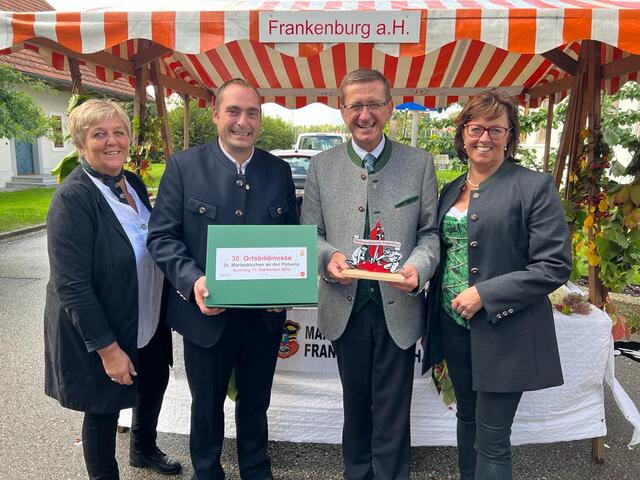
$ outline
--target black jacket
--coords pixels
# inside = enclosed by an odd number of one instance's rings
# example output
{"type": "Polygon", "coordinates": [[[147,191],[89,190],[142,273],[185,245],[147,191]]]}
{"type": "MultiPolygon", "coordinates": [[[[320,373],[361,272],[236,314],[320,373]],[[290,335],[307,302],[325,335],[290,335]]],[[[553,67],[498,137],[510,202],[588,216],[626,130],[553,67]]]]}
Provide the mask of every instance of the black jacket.
{"type": "MultiPolygon", "coordinates": [[[[529,170],[506,160],[497,171],[471,196],[467,216],[469,286],[476,286],[484,306],[471,320],[471,347],[473,386],[475,391],[496,392],[513,392],[535,390],[563,384],[552,309],[547,295],[567,281],[571,271],[571,254],[569,232],[557,190],[550,176],[529,170]]],[[[430,361],[438,361],[440,293],[442,274],[440,268],[434,277],[428,296],[426,337],[434,341],[426,350],[423,372],[430,367],[430,361]]],[[[444,187],[439,201],[438,226],[457,198],[467,176],[463,175],[444,187]]]]}
{"type": "MultiPolygon", "coordinates": [[[[45,345],[45,393],[71,409],[96,413],[109,413],[136,405],[136,382],[131,386],[118,385],[108,378],[96,350],[117,341],[136,366],[137,362],[138,290],[135,256],[130,243],[120,223],[101,193],[82,168],[76,168],[65,180],[54,194],[47,217],[48,248],[50,267],[50,279],[47,286],[44,319],[45,345]]],[[[146,206],[151,210],[145,186],[136,175],[125,171],[126,178],[146,206]]],[[[167,328],[163,351],[170,363],[171,356],[171,337],[167,328]]]]}
{"type": "MultiPolygon", "coordinates": [[[[216,138],[212,143],[192,148],[170,156],[159,188],[158,197],[149,224],[148,248],[153,258],[175,289],[167,294],[167,323],[192,342],[203,347],[213,346],[225,327],[228,312],[209,317],[202,315],[193,298],[193,284],[205,271],[208,225],[259,225],[298,224],[295,190],[290,167],[287,162],[257,148],[243,175],[238,174],[235,165],[224,155],[216,138]]],[[[255,314],[262,316],[268,330],[274,333],[281,328],[286,313],[271,313],[258,309],[255,314]]]]}

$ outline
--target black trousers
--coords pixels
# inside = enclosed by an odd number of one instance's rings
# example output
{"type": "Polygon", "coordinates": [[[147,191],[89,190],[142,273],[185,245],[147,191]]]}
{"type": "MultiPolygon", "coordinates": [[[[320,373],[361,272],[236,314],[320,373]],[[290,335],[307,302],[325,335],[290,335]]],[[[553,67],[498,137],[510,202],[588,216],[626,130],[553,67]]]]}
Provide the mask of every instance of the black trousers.
{"type": "Polygon", "coordinates": [[[390,336],[386,324],[383,310],[373,302],[369,302],[364,308],[350,317],[345,331],[340,338],[333,343],[336,354],[343,391],[344,419],[342,446],[345,470],[344,477],[349,480],[382,480],[409,479],[410,461],[410,413],[415,357],[415,347],[404,350],[397,346],[390,336]]]}
{"type": "Polygon", "coordinates": [[[472,373],[470,331],[459,325],[441,309],[440,318],[444,354],[456,396],[457,406],[457,429],[458,463],[462,480],[508,480],[512,478],[511,444],[510,439],[512,423],[523,392],[504,393],[486,392],[475,392],[472,388],[472,373]]]}
{"type": "Polygon", "coordinates": [[[192,398],[191,415],[190,451],[194,472],[193,479],[224,480],[224,473],[220,460],[224,435],[224,403],[230,376],[234,372],[237,391],[235,414],[239,470],[242,480],[263,480],[272,478],[270,463],[267,453],[268,429],[266,413],[270,403],[271,390],[282,332],[271,333],[267,330],[261,315],[254,309],[229,310],[225,328],[219,340],[212,347],[201,347],[184,338],[184,354],[187,377],[192,398]]]}
{"type": "MultiPolygon", "coordinates": [[[[160,322],[157,331],[149,344],[138,350],[137,377],[136,376],[138,405],[133,410],[130,443],[130,449],[145,453],[154,449],[156,445],[156,429],[164,393],[167,387],[169,376],[169,365],[166,360],[166,354],[163,350],[163,336],[168,328],[164,323],[160,322]]],[[[115,457],[116,433],[119,412],[100,414],[85,412],[82,431],[84,458],[90,480],[119,480],[119,475],[117,462],[115,457]]]]}

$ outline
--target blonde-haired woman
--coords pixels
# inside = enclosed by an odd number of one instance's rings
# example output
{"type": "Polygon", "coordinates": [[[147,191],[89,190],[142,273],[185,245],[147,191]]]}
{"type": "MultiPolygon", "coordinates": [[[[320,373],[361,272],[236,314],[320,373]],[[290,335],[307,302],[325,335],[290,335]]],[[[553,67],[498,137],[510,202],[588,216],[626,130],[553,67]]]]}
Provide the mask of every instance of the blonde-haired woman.
{"type": "Polygon", "coordinates": [[[83,162],[62,183],[53,197],[47,221],[50,278],[47,288],[44,320],[45,334],[45,393],[59,401],[62,406],[84,412],[82,431],[83,453],[90,480],[112,480],[120,478],[115,457],[115,439],[119,410],[134,407],[130,448],[130,464],[168,474],[179,473],[182,465],[160,451],[156,445],[156,426],[171,362],[171,332],[160,318],[163,277],[146,250],[147,224],[151,208],[145,186],[136,175],[122,169],[128,155],[131,126],[126,112],[114,101],[91,99],[72,111],[68,124],[72,140],[83,162]]]}

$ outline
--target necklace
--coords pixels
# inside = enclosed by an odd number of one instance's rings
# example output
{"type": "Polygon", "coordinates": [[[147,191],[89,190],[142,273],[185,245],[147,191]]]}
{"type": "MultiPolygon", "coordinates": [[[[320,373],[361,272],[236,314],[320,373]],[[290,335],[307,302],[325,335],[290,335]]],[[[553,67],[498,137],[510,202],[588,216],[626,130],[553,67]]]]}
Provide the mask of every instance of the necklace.
{"type": "Polygon", "coordinates": [[[471,187],[475,188],[479,188],[479,184],[475,184],[470,181],[468,174],[467,173],[466,183],[468,183],[471,187]]]}

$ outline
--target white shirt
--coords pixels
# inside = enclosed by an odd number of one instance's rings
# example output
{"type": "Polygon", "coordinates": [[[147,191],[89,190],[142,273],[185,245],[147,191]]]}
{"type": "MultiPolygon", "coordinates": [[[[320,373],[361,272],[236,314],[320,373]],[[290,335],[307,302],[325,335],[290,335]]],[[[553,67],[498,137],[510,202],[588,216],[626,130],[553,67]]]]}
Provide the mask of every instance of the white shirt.
{"type": "Polygon", "coordinates": [[[382,135],[382,138],[379,144],[370,152],[368,152],[357,145],[353,139],[351,139],[352,145],[356,154],[362,159],[364,159],[364,157],[367,153],[371,153],[373,155],[378,159],[380,155],[384,149],[385,143],[385,135],[382,135]]]}
{"type": "MultiPolygon", "coordinates": [[[[127,190],[136,204],[137,212],[127,204],[121,203],[113,192],[100,180],[90,175],[85,172],[101,192],[125,231],[135,255],[138,286],[138,328],[137,347],[141,348],[147,345],[155,333],[159,322],[162,288],[164,276],[153,261],[147,249],[146,244],[150,212],[140,199],[131,185],[124,179],[127,190]]],[[[124,284],[129,279],[122,279],[124,284]]]]}
{"type": "Polygon", "coordinates": [[[254,153],[254,148],[253,148],[250,156],[241,164],[236,161],[224,148],[222,144],[218,139],[219,145],[224,155],[235,165],[237,169],[237,173],[244,175],[248,164],[251,160],[254,153]]]}

